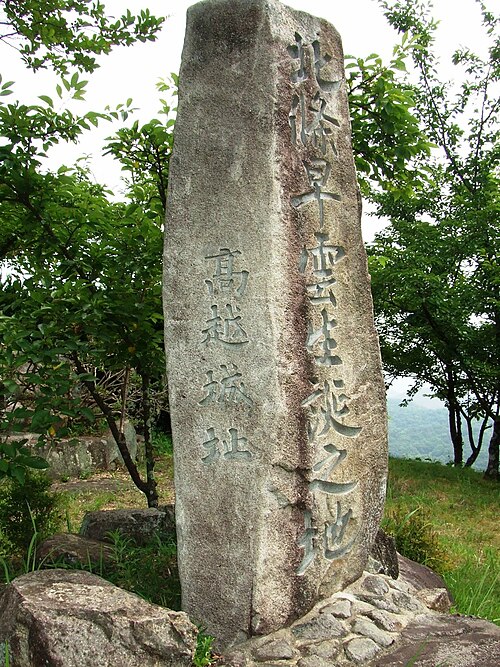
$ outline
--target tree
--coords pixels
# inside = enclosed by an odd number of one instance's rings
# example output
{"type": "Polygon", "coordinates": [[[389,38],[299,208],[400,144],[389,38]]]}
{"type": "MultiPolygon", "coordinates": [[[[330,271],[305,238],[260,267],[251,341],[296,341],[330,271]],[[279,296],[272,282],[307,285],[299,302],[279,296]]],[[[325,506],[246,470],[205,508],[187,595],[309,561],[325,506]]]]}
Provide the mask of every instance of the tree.
{"type": "Polygon", "coordinates": [[[155,17],[145,8],[136,17],[128,10],[118,19],[106,16],[104,4],[98,0],[91,3],[87,0],[0,0],[0,41],[17,49],[26,65],[33,70],[48,67],[61,74],[66,74],[71,68],[90,73],[98,67],[97,56],[108,53],[118,45],[131,45],[139,41],[154,40],[165,19],[155,17]]]}
{"type": "MultiPolygon", "coordinates": [[[[66,109],[56,110],[53,98],[43,94],[40,104],[28,105],[0,101],[0,129],[3,140],[0,149],[0,257],[10,268],[0,299],[0,471],[22,482],[26,467],[43,466],[43,462],[25,449],[22,440],[15,442],[5,437],[28,424],[45,439],[63,435],[69,419],[92,419],[99,410],[108,423],[133,481],[146,494],[149,506],[158,504],[151,441],[151,385],[159,382],[164,373],[161,302],[161,256],[165,182],[147,171],[130,186],[127,201],[114,203],[107,189],[92,182],[85,167],[61,168],[55,173],[43,169],[47,151],[58,142],[75,141],[93,125],[113,119],[127,119],[131,101],[115,110],[77,115],[66,109]],[[138,381],[147,463],[145,481],[128,453],[121,428],[130,385],[138,381]],[[97,379],[101,371],[121,373],[121,396],[107,395],[97,379]],[[150,198],[156,183],[159,205],[150,198]],[[79,385],[93,398],[90,407],[79,385]]],[[[54,23],[50,25],[39,17],[40,3],[1,3],[11,29],[2,38],[18,38],[24,45],[20,50],[27,63],[34,68],[49,65],[64,73],[70,65],[91,71],[98,66],[94,55],[107,52],[116,44],[152,38],[162,22],[143,11],[137,22],[128,12],[120,27],[105,20],[101,4],[54,2],[42,4],[53,11],[54,23]],[[99,29],[96,38],[85,37],[88,28],[99,29]]],[[[147,150],[158,150],[165,173],[172,144],[169,119],[149,123],[147,150]]],[[[56,99],[69,93],[74,99],[83,99],[85,84],[76,73],[63,77],[56,89],[56,99]]],[[[130,136],[146,141],[146,131],[134,124],[130,136]]],[[[1,98],[11,94],[13,82],[6,82],[0,90],[1,98]]],[[[161,111],[168,114],[166,103],[161,111]]]]}
{"type": "Polygon", "coordinates": [[[370,250],[373,291],[385,367],[391,376],[405,375],[415,379],[415,390],[426,382],[447,405],[455,464],[462,465],[464,421],[472,451],[466,464],[471,465],[479,451],[488,420],[494,422],[486,477],[498,479],[498,461],[500,381],[500,278],[498,222],[499,198],[499,99],[500,53],[499,20],[479,1],[484,30],[489,44],[488,55],[484,60],[466,48],[456,51],[452,59],[463,82],[456,88],[438,78],[438,63],[433,48],[436,24],[431,17],[427,3],[421,0],[393,0],[381,3],[389,21],[398,31],[409,35],[415,46],[412,55],[419,83],[413,87],[416,113],[421,127],[436,147],[424,166],[414,159],[414,169],[426,175],[425,180],[412,180],[411,186],[395,177],[388,188],[374,194],[378,215],[389,217],[390,225],[378,235],[370,250]],[[474,442],[471,424],[478,417],[482,422],[479,442],[474,442]]]}

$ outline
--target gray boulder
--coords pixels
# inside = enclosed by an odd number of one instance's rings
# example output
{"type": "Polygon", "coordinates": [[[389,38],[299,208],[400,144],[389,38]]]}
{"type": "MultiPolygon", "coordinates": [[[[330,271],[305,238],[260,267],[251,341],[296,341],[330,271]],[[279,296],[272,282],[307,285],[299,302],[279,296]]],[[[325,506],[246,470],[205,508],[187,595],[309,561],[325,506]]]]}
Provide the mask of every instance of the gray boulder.
{"type": "Polygon", "coordinates": [[[38,561],[42,563],[65,563],[73,566],[80,564],[98,566],[102,563],[108,562],[112,560],[113,550],[110,545],[101,541],[86,538],[80,535],[65,533],[60,533],[52,536],[41,543],[37,549],[37,553],[38,561]]]}
{"type": "Polygon", "coordinates": [[[380,657],[374,663],[370,663],[370,667],[396,667],[413,664],[419,667],[434,667],[441,665],[448,667],[498,667],[500,663],[500,627],[482,619],[459,616],[434,615],[430,616],[419,616],[404,629],[397,645],[392,651],[380,657]]]}
{"type": "Polygon", "coordinates": [[[175,519],[173,506],[165,506],[161,509],[123,509],[89,512],[85,514],[80,531],[80,535],[96,540],[110,542],[109,534],[118,530],[124,536],[134,540],[137,544],[142,545],[154,540],[156,536],[165,542],[175,537],[175,519]]]}
{"type": "Polygon", "coordinates": [[[82,571],[69,571],[56,569],[33,572],[18,578],[6,587],[0,599],[0,642],[8,642],[11,664],[16,667],[52,666],[57,667],[115,667],[119,665],[135,667],[187,667],[191,665],[196,643],[197,630],[184,612],[175,612],[148,603],[136,596],[118,588],[96,576],[82,571]]]}

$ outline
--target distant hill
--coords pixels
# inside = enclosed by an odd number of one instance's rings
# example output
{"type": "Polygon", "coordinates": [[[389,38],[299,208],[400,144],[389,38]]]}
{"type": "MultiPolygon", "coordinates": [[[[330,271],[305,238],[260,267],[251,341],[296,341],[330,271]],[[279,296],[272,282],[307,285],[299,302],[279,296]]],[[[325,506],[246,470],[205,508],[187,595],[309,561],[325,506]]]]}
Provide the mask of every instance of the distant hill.
{"type": "MultiPolygon", "coordinates": [[[[400,407],[401,398],[388,397],[389,429],[389,451],[392,456],[403,458],[429,460],[445,463],[453,460],[453,452],[448,427],[448,413],[445,407],[430,408],[411,403],[406,407],[400,407]]],[[[491,429],[486,432],[481,452],[473,467],[479,470],[485,470],[487,465],[487,453],[491,429]]],[[[464,448],[464,462],[470,454],[470,448],[466,442],[464,448]]]]}

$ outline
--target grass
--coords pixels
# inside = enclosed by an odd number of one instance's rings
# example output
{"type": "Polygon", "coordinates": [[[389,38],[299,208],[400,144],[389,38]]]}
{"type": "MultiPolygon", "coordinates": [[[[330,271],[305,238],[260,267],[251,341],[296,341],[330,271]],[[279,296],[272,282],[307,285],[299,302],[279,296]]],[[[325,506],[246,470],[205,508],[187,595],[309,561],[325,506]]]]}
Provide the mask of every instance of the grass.
{"type": "Polygon", "coordinates": [[[500,484],[484,480],[481,474],[476,471],[420,461],[399,459],[391,459],[389,465],[389,481],[384,523],[389,532],[395,533],[399,530],[416,539],[411,549],[421,544],[419,533],[432,544],[436,551],[427,550],[434,562],[426,562],[442,574],[455,599],[455,610],[460,613],[480,616],[500,625],[500,535],[498,529],[498,510],[500,503],[500,484]],[[420,518],[412,520],[409,516],[420,518]]]}

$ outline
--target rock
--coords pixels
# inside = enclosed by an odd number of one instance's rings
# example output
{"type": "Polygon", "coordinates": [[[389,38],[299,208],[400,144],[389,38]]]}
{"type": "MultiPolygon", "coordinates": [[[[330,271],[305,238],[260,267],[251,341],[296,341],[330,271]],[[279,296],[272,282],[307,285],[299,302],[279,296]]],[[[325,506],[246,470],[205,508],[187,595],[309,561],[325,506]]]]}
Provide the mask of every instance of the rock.
{"type": "Polygon", "coordinates": [[[345,650],[346,655],[353,661],[358,664],[364,663],[371,659],[381,651],[381,647],[371,639],[362,637],[364,638],[355,638],[346,643],[345,650]]]}
{"type": "Polygon", "coordinates": [[[183,612],[174,612],[148,603],[135,595],[122,590],[94,575],[85,572],[54,569],[29,573],[14,580],[4,591],[0,600],[0,641],[8,641],[11,664],[17,667],[41,667],[45,665],[71,667],[115,667],[120,664],[130,667],[190,667],[196,644],[197,629],[183,612]]]}
{"type": "Polygon", "coordinates": [[[448,667],[498,667],[500,663],[500,627],[486,621],[474,618],[432,614],[434,615],[420,616],[408,624],[396,646],[386,654],[377,658],[376,662],[370,663],[371,667],[400,667],[404,665],[414,664],[418,667],[434,667],[441,665],[448,667]]]}
{"type": "Polygon", "coordinates": [[[355,622],[352,629],[354,633],[360,634],[371,639],[381,646],[386,648],[395,642],[394,636],[381,629],[374,623],[370,619],[362,617],[358,617],[355,622]]]}
{"type": "Polygon", "coordinates": [[[299,660],[296,667],[331,667],[331,661],[325,659],[317,656],[308,656],[299,660]]]}
{"type": "Polygon", "coordinates": [[[243,652],[236,650],[231,650],[225,654],[222,663],[222,667],[246,667],[249,663],[249,659],[247,655],[243,652]]]}
{"type": "MultiPolygon", "coordinates": [[[[117,465],[123,465],[123,461],[115,441],[109,430],[102,436],[83,436],[61,439],[56,442],[39,446],[38,442],[39,434],[25,433],[10,437],[13,442],[21,439],[26,440],[26,447],[33,450],[34,454],[44,457],[50,463],[47,473],[51,479],[57,480],[72,477],[80,477],[87,476],[95,471],[106,471],[116,469],[117,465]]],[[[130,422],[126,421],[124,425],[124,433],[127,446],[134,461],[138,456],[137,438],[134,427],[130,422]]]]}
{"type": "Polygon", "coordinates": [[[439,588],[443,588],[447,589],[445,582],[439,575],[426,566],[415,562],[405,557],[398,554],[398,561],[400,574],[399,578],[405,582],[409,583],[417,590],[439,588]]]}
{"type": "Polygon", "coordinates": [[[417,597],[424,605],[430,609],[443,613],[449,612],[453,604],[448,590],[444,588],[434,588],[432,589],[423,589],[417,592],[417,597]]]}
{"type": "Polygon", "coordinates": [[[341,643],[337,640],[328,640],[317,643],[308,645],[306,648],[307,654],[311,656],[315,656],[326,659],[330,660],[338,655],[341,649],[341,643]]]}
{"type": "Polygon", "coordinates": [[[384,503],[387,468],[387,425],[385,393],[360,224],[360,201],[353,157],[343,53],[338,33],[327,21],[291,9],[276,0],[207,0],[189,7],[181,68],[175,146],[170,166],[165,243],[164,300],[170,407],[175,451],[175,485],[183,607],[227,648],[247,636],[264,635],[288,625],[320,601],[361,576],[378,529],[384,503]]]}
{"type": "Polygon", "coordinates": [[[373,620],[378,627],[389,632],[397,632],[401,630],[403,626],[401,621],[396,614],[377,609],[374,609],[366,612],[366,616],[373,620]]]}
{"type": "Polygon", "coordinates": [[[425,610],[425,606],[415,597],[409,594],[402,592],[398,591],[394,591],[391,596],[394,604],[400,610],[417,613],[423,613],[425,610]]]}
{"type": "Polygon", "coordinates": [[[291,629],[292,633],[296,639],[303,641],[317,641],[341,637],[347,635],[347,629],[344,623],[343,623],[330,614],[321,614],[321,615],[305,622],[293,625],[291,629]]]}
{"type": "Polygon", "coordinates": [[[87,538],[80,535],[64,533],[57,534],[43,541],[37,548],[37,558],[40,563],[66,563],[74,566],[79,564],[97,566],[111,561],[113,556],[113,549],[107,544],[101,541],[87,538]]]}
{"type": "Polygon", "coordinates": [[[286,639],[278,639],[277,640],[273,640],[265,644],[254,650],[253,655],[258,661],[275,660],[284,660],[292,658],[294,655],[293,647],[286,639]]]}
{"type": "Polygon", "coordinates": [[[371,601],[372,605],[381,610],[386,611],[397,614],[401,612],[399,606],[392,601],[384,598],[372,598],[371,601]]]}
{"type": "Polygon", "coordinates": [[[173,506],[168,511],[166,506],[164,511],[152,508],[144,509],[123,509],[87,512],[84,517],[80,530],[80,534],[91,539],[109,542],[111,541],[109,534],[118,530],[125,537],[132,539],[137,545],[142,545],[153,540],[157,537],[166,542],[175,538],[175,528],[173,506]]]}
{"type": "Polygon", "coordinates": [[[320,613],[328,613],[338,618],[346,619],[350,617],[352,612],[352,602],[346,599],[341,599],[320,609],[320,613]]]}
{"type": "MultiPolygon", "coordinates": [[[[118,465],[124,466],[123,459],[119,451],[118,446],[110,430],[108,430],[104,435],[106,442],[106,469],[112,469],[118,465]]],[[[125,438],[125,442],[132,458],[135,462],[139,457],[138,446],[138,438],[134,427],[132,423],[126,420],[123,425],[123,433],[125,438]]]]}
{"type": "Polygon", "coordinates": [[[381,576],[373,575],[369,575],[364,578],[362,585],[365,590],[376,595],[381,597],[387,594],[390,589],[388,585],[381,576]]]}
{"type": "Polygon", "coordinates": [[[381,565],[382,571],[385,575],[392,577],[393,579],[397,579],[399,575],[399,561],[394,538],[386,533],[381,529],[379,529],[374,542],[371,548],[371,556],[381,565]]]}

